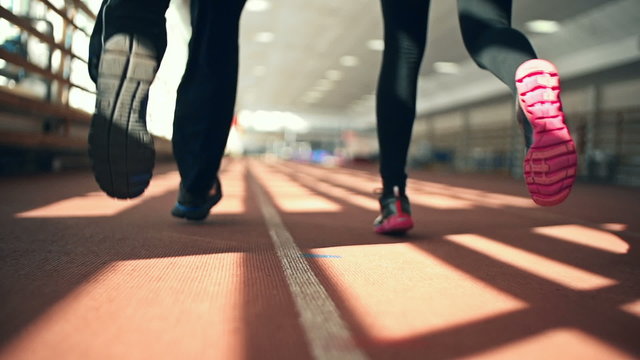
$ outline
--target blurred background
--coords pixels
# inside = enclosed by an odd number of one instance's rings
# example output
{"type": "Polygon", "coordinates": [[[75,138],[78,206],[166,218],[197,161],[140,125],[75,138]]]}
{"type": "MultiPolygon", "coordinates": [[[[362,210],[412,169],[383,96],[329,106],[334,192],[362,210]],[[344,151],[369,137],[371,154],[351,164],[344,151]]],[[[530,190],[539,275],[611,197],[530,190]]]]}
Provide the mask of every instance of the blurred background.
{"type": "MultiPolygon", "coordinates": [[[[230,156],[258,155],[333,165],[356,162],[376,162],[378,154],[374,111],[377,76],[384,47],[379,0],[248,0],[241,23],[241,62],[236,117],[227,150],[230,156]]],[[[640,186],[640,2],[636,0],[583,0],[577,1],[515,0],[513,24],[529,36],[540,56],[556,62],[562,75],[564,108],[580,154],[579,177],[583,181],[640,186]]],[[[101,2],[97,0],[0,0],[0,175],[30,172],[56,171],[87,166],[86,139],[96,90],[86,71],[88,38],[101,2]]],[[[466,54],[459,31],[455,0],[432,0],[427,53],[421,69],[417,118],[410,153],[410,167],[462,172],[497,172],[521,177],[522,138],[514,116],[514,103],[507,88],[487,72],[479,69],[466,54]]],[[[189,32],[189,0],[173,0],[167,15],[169,47],[151,91],[147,120],[161,159],[171,159],[171,132],[175,93],[186,61],[189,32]]]]}

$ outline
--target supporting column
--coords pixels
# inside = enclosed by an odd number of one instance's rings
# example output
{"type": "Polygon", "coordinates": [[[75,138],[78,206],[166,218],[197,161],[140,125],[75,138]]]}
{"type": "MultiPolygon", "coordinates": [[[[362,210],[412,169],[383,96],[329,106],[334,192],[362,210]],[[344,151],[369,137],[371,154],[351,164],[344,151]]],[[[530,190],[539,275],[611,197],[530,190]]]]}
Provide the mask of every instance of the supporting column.
{"type": "Polygon", "coordinates": [[[579,174],[586,175],[591,178],[597,164],[595,163],[598,144],[597,132],[599,125],[600,101],[600,90],[598,86],[594,84],[587,88],[586,93],[587,100],[585,109],[586,113],[584,144],[584,158],[578,160],[579,174]]]}
{"type": "Polygon", "coordinates": [[[460,140],[460,146],[458,147],[460,150],[460,155],[456,154],[456,162],[458,169],[463,171],[467,171],[471,168],[470,149],[470,113],[468,109],[461,110],[462,118],[462,130],[460,140]]]}

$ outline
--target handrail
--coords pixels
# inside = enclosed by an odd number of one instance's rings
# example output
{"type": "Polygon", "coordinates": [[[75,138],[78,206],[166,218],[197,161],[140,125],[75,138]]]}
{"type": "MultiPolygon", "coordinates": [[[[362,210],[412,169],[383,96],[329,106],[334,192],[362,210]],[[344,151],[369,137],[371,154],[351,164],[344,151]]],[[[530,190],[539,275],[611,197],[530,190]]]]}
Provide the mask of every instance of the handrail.
{"type": "Polygon", "coordinates": [[[73,83],[69,80],[60,75],[51,72],[36,65],[35,65],[21,57],[14,54],[3,49],[0,49],[0,57],[6,61],[24,68],[24,69],[38,74],[49,79],[58,81],[66,85],[72,86],[84,90],[82,91],[93,93],[93,91],[86,88],[80,85],[73,83]]]}
{"type": "Polygon", "coordinates": [[[14,94],[13,92],[6,90],[0,87],[0,103],[14,109],[18,109],[25,113],[36,115],[44,113],[62,119],[68,120],[71,122],[82,124],[88,124],[91,118],[91,114],[81,110],[76,109],[60,104],[54,104],[35,98],[31,98],[26,96],[14,94]]]}
{"type": "Polygon", "coordinates": [[[17,16],[5,8],[0,5],[0,18],[4,18],[11,23],[26,31],[37,38],[60,51],[67,55],[77,59],[87,64],[87,60],[86,60],[75,54],[70,50],[59,44],[51,37],[47,36],[43,34],[32,26],[29,22],[17,16]]]}
{"type": "Polygon", "coordinates": [[[0,130],[0,143],[8,145],[13,145],[23,147],[35,148],[62,149],[67,150],[72,149],[78,151],[86,150],[86,140],[82,139],[72,138],[67,136],[54,134],[38,134],[14,132],[0,130]]]}
{"type": "MultiPolygon", "coordinates": [[[[23,18],[0,6],[0,16],[19,28],[47,44],[53,49],[58,50],[63,54],[60,65],[56,73],[51,69],[46,69],[34,64],[20,56],[0,48],[0,58],[29,72],[37,74],[47,79],[52,80],[57,82],[58,86],[64,86],[73,87],[89,93],[95,93],[94,91],[84,86],[71,82],[69,79],[70,74],[64,72],[63,70],[65,55],[81,61],[86,64],[87,60],[77,55],[70,49],[56,42],[53,36],[49,34],[45,34],[35,28],[28,19],[23,18]]],[[[82,29],[63,11],[54,6],[49,0],[38,0],[50,10],[54,12],[62,18],[67,26],[70,25],[79,30],[87,36],[90,35],[83,29],[82,29]]],[[[86,12],[90,17],[94,18],[93,14],[86,5],[77,7],[86,12]]],[[[83,4],[80,0],[74,2],[76,5],[83,4]]],[[[59,97],[59,102],[63,99],[59,97]]]]}
{"type": "Polygon", "coordinates": [[[94,14],[84,2],[80,0],[72,0],[72,1],[76,7],[77,8],[81,10],[93,20],[96,20],[97,18],[96,14],[94,14]]]}
{"type": "Polygon", "coordinates": [[[49,0],[37,0],[39,1],[45,5],[63,19],[69,24],[78,30],[79,30],[85,34],[86,36],[90,36],[90,33],[83,28],[79,26],[62,11],[51,3],[49,0]]]}
{"type": "MultiPolygon", "coordinates": [[[[0,109],[6,110],[10,113],[18,113],[34,116],[49,124],[53,123],[55,127],[52,132],[43,122],[42,132],[25,132],[6,130],[0,131],[0,142],[6,144],[34,147],[81,149],[86,147],[86,140],[73,136],[74,132],[70,131],[72,124],[85,127],[90,123],[91,114],[69,106],[69,95],[71,87],[89,93],[95,93],[90,86],[76,83],[70,80],[69,61],[73,58],[86,64],[87,60],[72,51],[66,41],[68,35],[72,35],[77,31],[86,36],[90,36],[89,32],[77,25],[74,19],[77,12],[68,8],[58,8],[48,0],[38,0],[47,11],[54,13],[62,19],[62,26],[63,38],[58,42],[51,32],[39,31],[31,21],[45,19],[31,19],[15,14],[0,5],[0,18],[5,19],[19,29],[21,33],[39,40],[44,44],[48,45],[49,51],[45,51],[43,55],[50,58],[58,50],[60,55],[59,62],[53,67],[40,65],[20,54],[0,48],[0,58],[10,64],[27,72],[41,77],[48,87],[48,94],[46,98],[33,97],[26,93],[18,94],[5,87],[0,87],[0,109]],[[56,86],[57,90],[54,97],[50,97],[52,86],[56,86]]],[[[86,6],[75,6],[75,8],[86,13],[91,19],[95,19],[95,15],[86,6]]],[[[79,0],[66,3],[71,6],[82,4],[79,0]]]]}

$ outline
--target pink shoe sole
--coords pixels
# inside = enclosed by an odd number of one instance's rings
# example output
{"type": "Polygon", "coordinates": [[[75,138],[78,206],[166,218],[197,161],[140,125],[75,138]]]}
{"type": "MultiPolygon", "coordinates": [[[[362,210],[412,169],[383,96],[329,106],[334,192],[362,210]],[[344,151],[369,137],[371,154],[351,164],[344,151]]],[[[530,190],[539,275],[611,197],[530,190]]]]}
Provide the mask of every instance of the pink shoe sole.
{"type": "Polygon", "coordinates": [[[565,123],[564,115],[560,98],[560,91],[558,71],[554,65],[546,60],[535,59],[523,63],[516,72],[516,86],[518,90],[519,103],[533,129],[533,142],[525,157],[523,166],[524,174],[528,189],[534,202],[542,206],[552,206],[563,202],[569,194],[576,177],[577,165],[577,156],[574,142],[565,123]]]}
{"type": "Polygon", "coordinates": [[[406,232],[413,228],[414,224],[412,218],[407,216],[408,215],[393,215],[386,219],[382,224],[375,226],[375,232],[379,234],[401,234],[406,232]]]}

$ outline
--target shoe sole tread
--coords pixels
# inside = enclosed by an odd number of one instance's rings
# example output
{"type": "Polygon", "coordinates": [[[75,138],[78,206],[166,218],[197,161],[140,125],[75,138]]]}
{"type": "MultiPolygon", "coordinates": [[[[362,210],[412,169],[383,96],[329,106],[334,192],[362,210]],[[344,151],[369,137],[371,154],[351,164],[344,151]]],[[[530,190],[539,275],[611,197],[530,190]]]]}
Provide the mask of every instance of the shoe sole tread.
{"type": "Polygon", "coordinates": [[[140,39],[129,36],[115,35],[106,45],[101,58],[97,88],[98,92],[96,104],[96,111],[92,119],[89,134],[89,152],[95,177],[100,187],[110,196],[123,199],[136,197],[143,193],[149,184],[154,166],[155,154],[152,137],[147,130],[144,118],[141,117],[150,86],[157,69],[157,63],[149,44],[140,39]]]}
{"type": "Polygon", "coordinates": [[[542,206],[552,206],[563,202],[568,196],[574,183],[577,171],[577,155],[575,145],[566,125],[560,97],[560,90],[558,72],[554,65],[546,61],[539,60],[526,63],[517,70],[516,77],[516,83],[520,105],[534,131],[533,142],[524,159],[523,168],[525,180],[529,191],[534,202],[542,206]]]}

